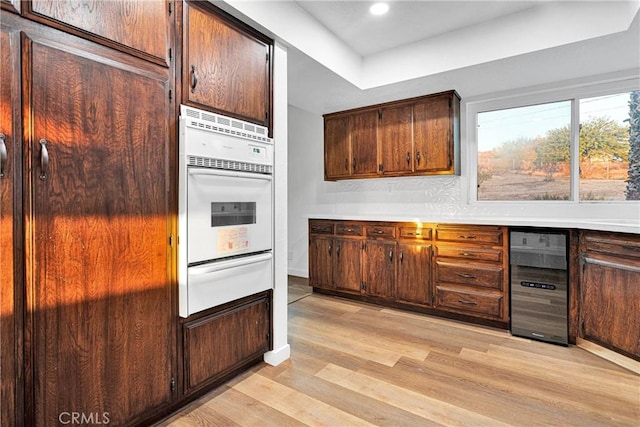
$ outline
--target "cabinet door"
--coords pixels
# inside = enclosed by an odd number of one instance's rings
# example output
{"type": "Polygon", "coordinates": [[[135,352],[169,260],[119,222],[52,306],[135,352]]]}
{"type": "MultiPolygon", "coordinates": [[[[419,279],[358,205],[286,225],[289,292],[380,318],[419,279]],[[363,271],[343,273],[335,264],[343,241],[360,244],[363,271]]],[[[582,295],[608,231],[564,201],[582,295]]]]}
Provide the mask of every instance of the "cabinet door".
{"type": "Polygon", "coordinates": [[[362,240],[335,238],[333,273],[333,280],[336,290],[342,290],[360,293],[362,282],[362,240]]]}
{"type": "Polygon", "coordinates": [[[0,412],[0,425],[7,426],[19,425],[20,416],[19,387],[17,379],[23,377],[19,374],[21,331],[21,297],[22,292],[21,259],[20,253],[22,249],[20,232],[21,228],[21,163],[20,104],[19,32],[17,27],[9,26],[3,21],[0,25],[0,251],[0,399],[2,405],[0,412]]]}
{"type": "Polygon", "coordinates": [[[377,147],[377,135],[378,113],[376,109],[355,114],[351,118],[351,124],[352,174],[355,176],[367,176],[376,175],[378,170],[377,147]]]}
{"type": "Polygon", "coordinates": [[[398,301],[424,305],[431,305],[431,291],[430,287],[431,281],[431,245],[427,244],[413,243],[398,243],[398,271],[396,289],[396,297],[398,301]]]}
{"type": "Polygon", "coordinates": [[[447,171],[451,169],[453,162],[453,146],[451,100],[451,93],[424,99],[414,105],[413,117],[415,150],[414,158],[415,162],[415,170],[420,172],[447,171]]]}
{"type": "Polygon", "coordinates": [[[238,304],[222,311],[185,324],[183,330],[185,374],[185,389],[186,393],[212,382],[237,368],[262,356],[270,348],[270,310],[269,297],[263,297],[238,304]]]}
{"type": "Polygon", "coordinates": [[[197,7],[192,3],[185,3],[185,45],[186,57],[183,64],[183,97],[195,106],[200,107],[269,127],[271,86],[270,59],[270,44],[232,22],[218,10],[202,2],[202,7],[197,7]]]}
{"type": "Polygon", "coordinates": [[[640,361],[640,264],[639,260],[616,262],[612,259],[602,260],[588,255],[583,258],[583,274],[581,282],[581,314],[583,329],[583,336],[634,358],[640,361]]]}
{"type": "Polygon", "coordinates": [[[395,242],[368,240],[366,246],[366,273],[365,277],[366,293],[369,295],[387,298],[394,298],[395,294],[394,289],[396,269],[396,247],[395,242]]]}
{"type": "Polygon", "coordinates": [[[309,281],[310,286],[326,289],[333,289],[332,270],[333,240],[332,236],[315,236],[311,235],[309,245],[309,281]]]}
{"type": "Polygon", "coordinates": [[[379,144],[381,156],[382,174],[391,174],[403,172],[411,172],[413,167],[412,104],[406,104],[405,105],[383,108],[380,111],[380,116],[378,130],[379,144]]]}
{"type": "Polygon", "coordinates": [[[168,100],[169,74],[167,69],[52,30],[41,29],[36,37],[24,38],[25,68],[31,70],[31,81],[25,89],[26,111],[32,139],[26,142],[29,151],[24,170],[30,170],[25,199],[31,201],[27,213],[27,255],[28,363],[33,366],[33,400],[27,400],[32,407],[35,425],[57,425],[59,413],[70,411],[91,414],[106,414],[113,425],[133,424],[170,403],[174,348],[175,318],[169,269],[171,264],[169,241],[169,166],[171,105],[168,100]]]}
{"type": "Polygon", "coordinates": [[[350,176],[351,170],[349,144],[349,137],[350,119],[347,115],[342,117],[331,117],[325,119],[324,149],[325,179],[332,179],[350,176]]]}
{"type": "Polygon", "coordinates": [[[169,2],[162,0],[130,0],[108,1],[88,1],[80,2],[76,0],[33,0],[26,3],[28,9],[26,16],[55,27],[59,27],[81,36],[92,35],[99,36],[92,38],[97,41],[116,48],[129,47],[124,50],[161,64],[165,65],[169,64],[169,56],[170,39],[172,35],[169,8],[169,2]]]}

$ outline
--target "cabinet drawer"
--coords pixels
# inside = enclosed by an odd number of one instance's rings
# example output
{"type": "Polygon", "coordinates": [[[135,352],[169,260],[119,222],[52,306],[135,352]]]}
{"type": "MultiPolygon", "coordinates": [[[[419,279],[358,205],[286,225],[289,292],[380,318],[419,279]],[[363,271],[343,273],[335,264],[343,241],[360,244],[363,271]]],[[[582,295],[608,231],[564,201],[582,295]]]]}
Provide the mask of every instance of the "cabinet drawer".
{"type": "Polygon", "coordinates": [[[620,233],[592,232],[581,232],[581,251],[586,251],[615,256],[622,256],[628,258],[635,258],[640,259],[640,236],[620,233]]]}
{"type": "Polygon", "coordinates": [[[372,226],[367,226],[367,237],[372,238],[395,238],[396,230],[395,226],[379,226],[376,225],[372,226]]]}
{"type": "Polygon", "coordinates": [[[435,278],[438,283],[450,283],[501,290],[503,289],[503,268],[498,266],[462,264],[450,263],[440,261],[436,261],[436,271],[435,278]]]}
{"type": "Polygon", "coordinates": [[[483,244],[502,245],[503,239],[503,232],[499,228],[489,227],[485,228],[467,227],[462,227],[458,228],[452,227],[438,227],[436,230],[436,240],[441,241],[461,242],[483,244]]]}
{"type": "Polygon", "coordinates": [[[334,223],[326,221],[321,221],[309,220],[309,230],[311,234],[334,234],[334,223]]]}
{"type": "Polygon", "coordinates": [[[486,294],[464,290],[457,290],[447,288],[437,287],[437,307],[461,312],[465,312],[469,314],[476,315],[480,314],[495,318],[501,318],[503,299],[501,295],[486,294]]]}
{"type": "Polygon", "coordinates": [[[347,223],[338,223],[336,226],[336,235],[344,235],[363,236],[363,226],[359,224],[347,223]]]}
{"type": "Polygon", "coordinates": [[[414,239],[431,240],[432,236],[432,232],[431,228],[425,228],[405,226],[401,226],[399,229],[399,237],[405,239],[414,239]]]}
{"type": "Polygon", "coordinates": [[[476,260],[496,262],[502,262],[503,258],[503,250],[485,249],[474,247],[452,246],[440,246],[436,246],[436,257],[449,257],[454,258],[476,260]]]}

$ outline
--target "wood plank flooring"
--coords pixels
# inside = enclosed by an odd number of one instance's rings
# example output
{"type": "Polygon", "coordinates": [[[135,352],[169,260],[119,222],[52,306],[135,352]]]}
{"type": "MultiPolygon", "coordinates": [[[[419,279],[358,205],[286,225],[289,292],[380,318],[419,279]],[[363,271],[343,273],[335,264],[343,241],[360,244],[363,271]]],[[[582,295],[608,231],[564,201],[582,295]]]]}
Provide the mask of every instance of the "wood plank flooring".
{"type": "Polygon", "coordinates": [[[201,426],[443,426],[640,426],[640,375],[634,373],[575,346],[569,348],[513,337],[507,332],[315,294],[293,299],[289,307],[289,339],[292,354],[291,359],[276,367],[261,363],[188,406],[158,425],[168,427],[201,426]]]}

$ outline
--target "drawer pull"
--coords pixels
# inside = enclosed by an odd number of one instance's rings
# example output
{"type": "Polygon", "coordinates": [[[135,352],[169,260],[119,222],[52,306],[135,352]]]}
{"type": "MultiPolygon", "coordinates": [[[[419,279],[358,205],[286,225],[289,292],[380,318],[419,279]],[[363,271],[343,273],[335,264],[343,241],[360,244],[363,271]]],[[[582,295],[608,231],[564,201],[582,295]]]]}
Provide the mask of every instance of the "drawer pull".
{"type": "Polygon", "coordinates": [[[372,231],[374,232],[372,233],[380,234],[384,234],[384,231],[377,229],[376,229],[372,231]]]}
{"type": "Polygon", "coordinates": [[[329,257],[331,257],[332,251],[332,244],[329,244],[328,247],[328,253],[329,257]]]}
{"type": "Polygon", "coordinates": [[[347,232],[351,233],[352,231],[353,233],[353,229],[351,228],[347,228],[346,231],[347,232]]]}
{"type": "Polygon", "coordinates": [[[460,252],[459,254],[460,256],[471,257],[475,257],[475,254],[466,252],[460,252]]]}
{"type": "Polygon", "coordinates": [[[389,257],[389,261],[392,262],[393,262],[393,252],[394,251],[390,250],[388,255],[389,257]]]}
{"type": "Polygon", "coordinates": [[[466,300],[460,299],[458,299],[458,302],[462,304],[469,305],[477,305],[477,302],[473,301],[466,300]]]}
{"type": "Polygon", "coordinates": [[[477,237],[474,235],[460,235],[457,237],[464,239],[474,239],[477,237]]]}
{"type": "Polygon", "coordinates": [[[460,277],[470,279],[476,279],[477,277],[477,276],[465,273],[458,273],[460,274],[456,274],[460,277]]]}

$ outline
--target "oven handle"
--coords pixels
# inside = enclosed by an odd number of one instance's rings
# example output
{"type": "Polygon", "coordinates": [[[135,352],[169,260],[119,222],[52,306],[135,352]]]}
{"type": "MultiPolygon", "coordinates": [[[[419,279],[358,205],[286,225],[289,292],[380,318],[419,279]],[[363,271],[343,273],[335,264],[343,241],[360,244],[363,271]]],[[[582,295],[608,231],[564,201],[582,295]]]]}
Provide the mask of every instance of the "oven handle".
{"type": "Polygon", "coordinates": [[[199,266],[189,268],[188,275],[203,275],[229,269],[230,269],[271,260],[273,257],[272,253],[266,253],[254,256],[249,256],[230,260],[214,262],[210,264],[199,266]]]}
{"type": "Polygon", "coordinates": [[[256,179],[270,181],[273,179],[271,175],[266,175],[254,173],[246,172],[242,172],[222,170],[215,169],[201,168],[189,168],[188,171],[189,175],[199,175],[216,176],[235,177],[256,179]]]}

